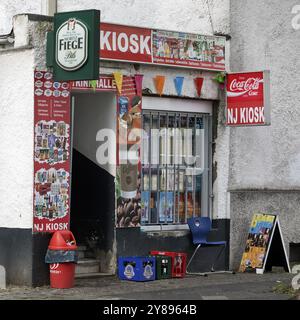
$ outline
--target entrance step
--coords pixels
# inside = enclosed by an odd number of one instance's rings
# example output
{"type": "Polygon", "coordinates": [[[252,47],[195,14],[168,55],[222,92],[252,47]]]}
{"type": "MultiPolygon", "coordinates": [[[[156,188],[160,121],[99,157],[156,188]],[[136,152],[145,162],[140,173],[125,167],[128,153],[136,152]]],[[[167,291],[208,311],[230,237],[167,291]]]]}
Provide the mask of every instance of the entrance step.
{"type": "Polygon", "coordinates": [[[81,251],[86,251],[87,250],[87,246],[83,245],[78,245],[77,247],[78,249],[76,250],[81,251]]]}
{"type": "Polygon", "coordinates": [[[75,274],[86,274],[99,273],[100,269],[100,261],[95,259],[82,259],[80,260],[79,260],[76,266],[75,274]]]}
{"type": "Polygon", "coordinates": [[[113,274],[109,273],[79,273],[81,274],[76,274],[75,277],[77,279],[85,279],[101,277],[110,277],[114,276],[113,274]]]}
{"type": "Polygon", "coordinates": [[[78,256],[79,260],[88,259],[95,259],[95,253],[90,250],[87,246],[83,245],[79,245],[77,250],[78,254],[78,256]]]}

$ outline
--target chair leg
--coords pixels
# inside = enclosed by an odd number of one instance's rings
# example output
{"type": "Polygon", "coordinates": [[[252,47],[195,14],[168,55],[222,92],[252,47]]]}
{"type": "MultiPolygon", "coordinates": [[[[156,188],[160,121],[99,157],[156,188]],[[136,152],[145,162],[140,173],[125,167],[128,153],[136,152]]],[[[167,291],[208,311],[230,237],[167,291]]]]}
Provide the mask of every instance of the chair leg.
{"type": "Polygon", "coordinates": [[[188,274],[192,274],[188,271],[189,265],[190,265],[198,250],[201,246],[201,244],[199,244],[195,250],[187,265],[186,269],[186,273],[188,274]]]}
{"type": "Polygon", "coordinates": [[[221,249],[211,268],[211,272],[208,272],[204,274],[207,276],[210,274],[225,274],[223,273],[235,274],[235,272],[233,271],[227,270],[229,271],[216,271],[215,272],[214,267],[216,263],[220,257],[222,253],[225,249],[226,247],[226,243],[221,249]]]}

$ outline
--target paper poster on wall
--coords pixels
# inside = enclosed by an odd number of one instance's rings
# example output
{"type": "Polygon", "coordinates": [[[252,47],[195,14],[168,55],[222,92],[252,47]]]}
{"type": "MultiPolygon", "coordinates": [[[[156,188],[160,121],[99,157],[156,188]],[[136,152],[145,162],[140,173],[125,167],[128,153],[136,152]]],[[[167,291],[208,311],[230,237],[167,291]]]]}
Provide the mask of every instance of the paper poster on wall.
{"type": "Polygon", "coordinates": [[[44,71],[35,71],[34,76],[34,163],[34,202],[33,206],[34,220],[34,232],[52,232],[69,229],[70,209],[70,141],[71,134],[70,111],[70,90],[68,82],[54,82],[52,73],[44,71]]]}
{"type": "Polygon", "coordinates": [[[186,67],[219,69],[220,70],[224,69],[225,57],[225,43],[224,38],[211,36],[205,36],[196,34],[159,30],[153,30],[153,62],[160,64],[184,66],[186,67]]]}
{"type": "Polygon", "coordinates": [[[273,266],[282,266],[288,272],[290,272],[289,264],[283,240],[278,216],[263,214],[255,214],[252,221],[247,238],[245,250],[242,259],[239,272],[252,272],[263,273],[265,270],[270,271],[273,266]]]}
{"type": "Polygon", "coordinates": [[[175,67],[221,71],[225,71],[225,48],[226,38],[222,36],[212,36],[180,32],[135,27],[105,23],[100,23],[100,60],[120,61],[144,64],[150,64],[175,67]]]}
{"type": "Polygon", "coordinates": [[[141,197],[141,174],[140,151],[141,120],[142,100],[141,92],[137,89],[135,77],[126,77],[124,76],[122,80],[122,86],[119,90],[117,97],[117,163],[116,186],[117,210],[117,227],[123,228],[130,227],[139,227],[141,223],[142,212],[141,197]]]}

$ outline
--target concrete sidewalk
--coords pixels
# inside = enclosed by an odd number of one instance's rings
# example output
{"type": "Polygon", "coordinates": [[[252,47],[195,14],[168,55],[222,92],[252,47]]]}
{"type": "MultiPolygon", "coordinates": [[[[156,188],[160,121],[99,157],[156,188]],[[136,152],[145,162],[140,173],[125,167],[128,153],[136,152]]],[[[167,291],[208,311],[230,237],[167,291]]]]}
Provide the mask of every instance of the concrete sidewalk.
{"type": "Polygon", "coordinates": [[[142,283],[122,281],[113,276],[90,279],[76,279],[74,288],[65,290],[52,289],[48,287],[34,288],[30,288],[10,287],[6,290],[0,290],[0,300],[287,300],[293,298],[288,289],[291,285],[291,282],[294,275],[285,273],[267,273],[263,275],[249,274],[217,274],[206,277],[196,276],[188,276],[183,279],[173,279],[142,283]]]}

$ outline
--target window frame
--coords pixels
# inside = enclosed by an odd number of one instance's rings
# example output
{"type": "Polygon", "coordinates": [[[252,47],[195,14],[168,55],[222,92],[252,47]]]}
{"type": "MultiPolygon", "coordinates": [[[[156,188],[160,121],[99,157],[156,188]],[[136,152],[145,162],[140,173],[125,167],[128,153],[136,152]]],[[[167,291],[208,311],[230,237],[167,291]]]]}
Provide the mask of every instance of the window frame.
{"type": "MultiPolygon", "coordinates": [[[[150,128],[153,128],[152,115],[158,116],[159,128],[160,130],[160,115],[167,116],[168,121],[170,116],[178,116],[182,117],[186,116],[188,120],[190,117],[198,118],[202,118],[203,122],[204,136],[204,170],[202,174],[201,185],[201,199],[200,216],[205,217],[212,217],[212,201],[213,197],[212,192],[212,118],[211,114],[200,112],[178,111],[174,111],[151,109],[142,109],[142,127],[144,130],[144,117],[148,115],[150,116],[150,128]]],[[[178,213],[177,222],[167,223],[161,223],[159,220],[159,205],[160,183],[160,169],[158,165],[157,178],[157,191],[156,199],[157,223],[151,222],[151,213],[149,213],[149,222],[145,223],[141,222],[141,230],[146,232],[149,231],[173,231],[188,230],[187,223],[179,222],[179,200],[175,202],[176,196],[176,191],[174,191],[174,200],[173,209],[174,219],[178,213]]],[[[187,192],[186,187],[184,191],[185,197],[185,222],[188,216],[187,205],[187,192]]],[[[142,163],[141,170],[141,188],[143,192],[144,174],[144,166],[142,163]]],[[[152,170],[149,170],[149,185],[150,199],[151,199],[152,190],[151,181],[152,180],[151,173],[152,170]]],[[[193,215],[195,212],[195,196],[196,192],[194,187],[196,183],[193,183],[193,215]]],[[[151,165],[151,151],[149,157],[149,169],[151,165]]],[[[148,148],[151,149],[151,138],[150,136],[148,148]]],[[[175,166],[174,167],[174,181],[175,179],[175,172],[177,173],[175,166]]],[[[143,157],[143,146],[141,146],[141,154],[143,157]]],[[[166,165],[166,170],[170,169],[166,165]]],[[[160,149],[158,155],[160,158],[160,149]]],[[[160,148],[160,142],[159,144],[159,150],[160,148]]]]}

